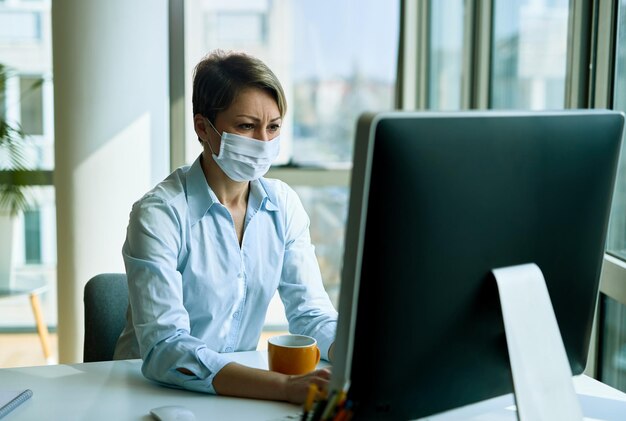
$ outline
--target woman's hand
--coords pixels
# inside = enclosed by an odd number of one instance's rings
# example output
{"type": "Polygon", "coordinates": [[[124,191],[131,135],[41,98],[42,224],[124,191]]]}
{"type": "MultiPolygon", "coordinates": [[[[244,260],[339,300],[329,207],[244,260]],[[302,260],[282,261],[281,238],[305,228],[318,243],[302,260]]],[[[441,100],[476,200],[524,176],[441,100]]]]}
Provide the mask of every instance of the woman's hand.
{"type": "Polygon", "coordinates": [[[303,404],[306,400],[310,384],[312,383],[316,384],[319,390],[323,393],[327,392],[331,374],[330,370],[326,368],[322,368],[303,375],[292,375],[288,377],[285,386],[285,400],[292,403],[299,404],[303,404]]]}
{"type": "Polygon", "coordinates": [[[326,394],[328,390],[328,383],[330,379],[330,370],[327,368],[321,368],[306,374],[289,376],[285,385],[285,400],[289,402],[301,405],[306,399],[311,383],[315,383],[322,394],[326,394]]]}

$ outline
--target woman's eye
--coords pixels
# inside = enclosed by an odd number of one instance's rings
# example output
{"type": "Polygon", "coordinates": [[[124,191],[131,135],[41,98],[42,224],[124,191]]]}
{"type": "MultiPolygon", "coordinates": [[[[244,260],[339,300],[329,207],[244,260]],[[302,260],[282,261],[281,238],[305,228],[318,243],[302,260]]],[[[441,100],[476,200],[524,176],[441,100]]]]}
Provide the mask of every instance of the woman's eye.
{"type": "Polygon", "coordinates": [[[254,125],[249,123],[244,123],[239,125],[239,128],[243,130],[250,130],[254,129],[254,125]]]}
{"type": "Polygon", "coordinates": [[[280,129],[280,125],[278,124],[273,124],[269,126],[268,129],[271,132],[275,132],[279,130],[280,129]]]}

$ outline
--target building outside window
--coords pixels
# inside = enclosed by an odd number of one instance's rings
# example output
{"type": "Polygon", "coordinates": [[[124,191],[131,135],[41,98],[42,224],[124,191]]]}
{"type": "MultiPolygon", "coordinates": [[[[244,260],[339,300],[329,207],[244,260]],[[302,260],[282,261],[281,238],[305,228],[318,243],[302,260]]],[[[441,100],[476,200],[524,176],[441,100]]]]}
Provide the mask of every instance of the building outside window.
{"type": "Polygon", "coordinates": [[[564,108],[569,4],[569,0],[495,0],[494,5],[490,102],[490,108],[499,109],[524,109],[535,110],[564,108]]]}
{"type": "Polygon", "coordinates": [[[428,72],[429,79],[428,88],[428,108],[434,110],[459,110],[461,106],[463,51],[463,43],[464,17],[465,9],[463,0],[430,0],[430,32],[428,72]]]}
{"type": "MultiPolygon", "coordinates": [[[[5,85],[0,87],[0,114],[12,125],[21,128],[25,135],[25,155],[29,169],[54,170],[53,114],[51,45],[50,0],[5,0],[0,3],[0,62],[10,74],[5,85]]],[[[56,227],[54,186],[32,186],[30,193],[37,199],[34,208],[17,216],[15,221],[13,248],[15,256],[11,270],[18,275],[17,280],[33,277],[44,279],[49,288],[41,297],[47,324],[56,326],[56,227]]],[[[0,309],[0,330],[31,329],[35,326],[29,303],[21,297],[3,299],[0,309]]]]}

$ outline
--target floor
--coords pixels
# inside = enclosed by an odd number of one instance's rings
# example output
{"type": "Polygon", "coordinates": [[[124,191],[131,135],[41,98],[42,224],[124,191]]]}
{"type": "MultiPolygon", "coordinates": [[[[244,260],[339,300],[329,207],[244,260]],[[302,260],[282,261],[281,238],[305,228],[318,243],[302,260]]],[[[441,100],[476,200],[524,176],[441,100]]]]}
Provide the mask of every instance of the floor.
{"type": "MultiPolygon", "coordinates": [[[[46,361],[44,357],[39,337],[36,333],[16,333],[6,334],[4,333],[0,335],[0,368],[45,365],[46,361]]],[[[52,351],[52,360],[58,361],[57,353],[58,345],[56,334],[50,333],[50,344],[52,351]]]]}
{"type": "MultiPolygon", "coordinates": [[[[45,365],[46,363],[38,335],[34,333],[12,333],[10,334],[0,334],[0,368],[4,368],[30,366],[45,365]]],[[[267,339],[272,336],[282,334],[287,332],[270,331],[272,332],[262,332],[257,350],[267,350],[267,339]]],[[[50,343],[54,361],[58,361],[58,342],[56,333],[50,333],[50,343]]]]}

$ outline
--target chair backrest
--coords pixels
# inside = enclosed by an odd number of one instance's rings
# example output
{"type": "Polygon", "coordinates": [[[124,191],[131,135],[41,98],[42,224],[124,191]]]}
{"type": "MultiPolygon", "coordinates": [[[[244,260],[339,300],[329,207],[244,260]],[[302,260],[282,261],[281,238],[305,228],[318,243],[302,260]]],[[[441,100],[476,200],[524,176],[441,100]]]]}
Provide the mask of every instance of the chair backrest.
{"type": "Polygon", "coordinates": [[[90,279],[85,286],[84,293],[85,323],[84,349],[83,362],[107,361],[112,360],[117,341],[126,323],[126,313],[128,306],[128,288],[126,275],[121,273],[107,273],[97,275],[90,279]]]}

